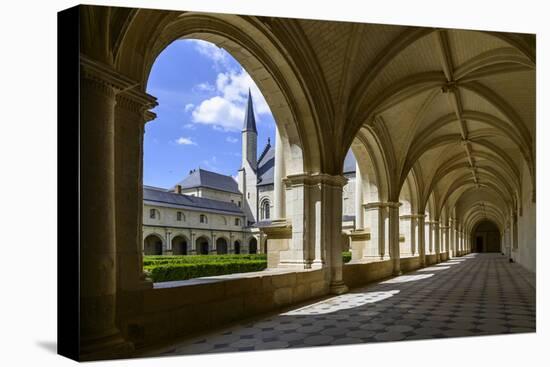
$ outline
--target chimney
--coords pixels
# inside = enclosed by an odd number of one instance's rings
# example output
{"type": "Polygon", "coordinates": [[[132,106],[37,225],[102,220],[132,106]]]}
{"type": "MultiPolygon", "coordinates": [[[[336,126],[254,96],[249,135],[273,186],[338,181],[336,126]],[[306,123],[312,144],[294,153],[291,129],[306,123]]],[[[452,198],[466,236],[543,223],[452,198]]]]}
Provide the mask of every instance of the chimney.
{"type": "Polygon", "coordinates": [[[176,193],[181,194],[182,189],[181,185],[177,184],[179,185],[176,185],[175,190],[176,193]]]}

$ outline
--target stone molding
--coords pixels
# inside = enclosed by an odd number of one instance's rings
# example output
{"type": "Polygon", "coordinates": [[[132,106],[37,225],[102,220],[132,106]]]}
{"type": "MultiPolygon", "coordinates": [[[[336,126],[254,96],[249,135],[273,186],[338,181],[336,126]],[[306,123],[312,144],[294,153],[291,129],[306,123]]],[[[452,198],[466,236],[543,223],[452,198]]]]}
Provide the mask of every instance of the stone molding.
{"type": "Polygon", "coordinates": [[[348,235],[351,239],[353,241],[371,240],[371,233],[363,230],[357,230],[349,233],[348,235]]]}
{"type": "Polygon", "coordinates": [[[366,209],[380,209],[388,207],[389,208],[398,208],[403,204],[399,202],[370,202],[372,203],[363,204],[363,208],[366,209]]]}
{"type": "Polygon", "coordinates": [[[339,175],[331,175],[323,173],[316,173],[312,174],[303,173],[290,175],[283,179],[286,186],[313,186],[322,184],[335,187],[341,188],[347,183],[348,179],[343,176],[339,175]]]}

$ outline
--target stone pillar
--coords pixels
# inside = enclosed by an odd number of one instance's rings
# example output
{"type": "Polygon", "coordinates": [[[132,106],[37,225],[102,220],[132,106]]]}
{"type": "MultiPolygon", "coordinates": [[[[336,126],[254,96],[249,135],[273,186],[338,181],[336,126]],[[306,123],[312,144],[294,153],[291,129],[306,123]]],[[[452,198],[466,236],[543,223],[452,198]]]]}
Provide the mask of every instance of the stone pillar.
{"type": "Polygon", "coordinates": [[[434,231],[434,245],[436,257],[436,262],[440,262],[441,261],[440,250],[440,232],[439,221],[434,221],[433,229],[434,231]]]}
{"type": "Polygon", "coordinates": [[[280,133],[278,128],[276,128],[275,154],[274,175],[274,211],[273,220],[281,220],[286,217],[285,212],[285,186],[283,182],[284,174],[284,148],[281,139],[280,133]]]}
{"type": "Polygon", "coordinates": [[[355,184],[355,230],[359,231],[364,228],[363,211],[363,183],[360,168],[358,163],[356,163],[355,184]]]}
{"type": "Polygon", "coordinates": [[[442,233],[442,237],[444,245],[443,247],[444,251],[442,251],[447,253],[447,258],[451,257],[450,256],[449,245],[449,226],[444,226],[440,228],[444,231],[442,233]]]}
{"type": "Polygon", "coordinates": [[[80,357],[85,360],[122,357],[129,354],[134,346],[123,339],[116,324],[117,271],[115,201],[115,114],[116,94],[121,86],[122,82],[111,69],[81,56],[80,92],[80,282],[80,357]]]}
{"type": "Polygon", "coordinates": [[[374,202],[363,205],[369,215],[370,220],[370,240],[371,244],[377,248],[379,260],[383,260],[387,259],[388,251],[386,251],[385,232],[385,221],[387,216],[385,207],[384,203],[378,202],[374,202]]]}
{"type": "Polygon", "coordinates": [[[342,237],[342,190],[347,181],[345,177],[341,176],[319,175],[317,186],[321,192],[321,217],[319,223],[321,226],[321,249],[326,249],[327,255],[328,265],[330,269],[330,278],[329,291],[333,294],[341,294],[347,292],[348,288],[343,281],[342,237]]]}
{"type": "MultiPolygon", "coordinates": [[[[133,88],[117,94],[115,110],[115,193],[116,199],[115,206],[116,228],[117,264],[117,286],[119,293],[125,293],[127,298],[139,298],[138,290],[152,288],[152,282],[146,279],[143,270],[143,233],[142,229],[143,213],[143,141],[145,124],[157,116],[147,110],[154,107],[157,103],[154,97],[138,91],[133,88]]],[[[132,314],[138,302],[134,299],[124,302],[125,306],[123,311],[132,314]]],[[[123,303],[119,296],[118,302],[123,303]]],[[[117,310],[120,316],[121,310],[117,310]]]]}
{"type": "Polygon", "coordinates": [[[402,204],[398,202],[388,202],[387,205],[388,209],[389,227],[389,237],[388,235],[389,242],[390,256],[392,260],[393,266],[393,275],[401,275],[400,264],[400,253],[399,230],[399,206],[402,204]]]}
{"type": "Polygon", "coordinates": [[[433,252],[433,248],[434,238],[433,240],[434,230],[433,221],[428,221],[426,223],[428,227],[428,251],[431,255],[433,252]]]}
{"type": "Polygon", "coordinates": [[[411,256],[415,256],[417,252],[417,243],[418,221],[418,217],[415,215],[411,215],[410,234],[410,244],[411,256]]]}
{"type": "Polygon", "coordinates": [[[216,253],[217,255],[217,250],[216,243],[217,237],[216,233],[212,232],[211,235],[212,244],[211,248],[212,249],[208,252],[215,255],[216,253]]]}
{"type": "Polygon", "coordinates": [[[190,239],[191,237],[190,243],[190,250],[189,254],[191,255],[195,255],[197,253],[196,244],[196,240],[195,238],[196,234],[195,232],[191,232],[191,234],[190,239]]]}
{"type": "Polygon", "coordinates": [[[418,224],[418,232],[417,230],[418,238],[418,251],[420,263],[420,266],[423,267],[426,265],[425,252],[425,215],[423,214],[418,214],[417,218],[418,224]]]}

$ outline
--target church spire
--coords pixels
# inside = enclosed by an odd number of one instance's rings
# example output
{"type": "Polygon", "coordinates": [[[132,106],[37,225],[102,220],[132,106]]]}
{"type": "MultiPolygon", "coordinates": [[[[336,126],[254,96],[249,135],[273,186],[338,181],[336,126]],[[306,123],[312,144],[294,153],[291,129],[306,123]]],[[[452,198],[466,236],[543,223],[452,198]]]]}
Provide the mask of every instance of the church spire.
{"type": "Polygon", "coordinates": [[[253,104],[250,88],[249,89],[248,98],[246,111],[245,114],[244,124],[242,132],[243,131],[249,131],[253,132],[257,134],[256,124],[255,120],[253,104]]]}

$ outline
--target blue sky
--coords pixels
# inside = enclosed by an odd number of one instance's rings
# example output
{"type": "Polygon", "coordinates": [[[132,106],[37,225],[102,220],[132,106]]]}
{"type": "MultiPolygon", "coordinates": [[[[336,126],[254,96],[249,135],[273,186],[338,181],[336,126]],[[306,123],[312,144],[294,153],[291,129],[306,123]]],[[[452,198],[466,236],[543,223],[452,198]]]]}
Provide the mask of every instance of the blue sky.
{"type": "Polygon", "coordinates": [[[169,188],[185,177],[191,169],[199,167],[235,177],[241,162],[241,133],[248,90],[251,89],[254,103],[258,133],[258,154],[262,151],[269,137],[274,143],[275,127],[273,117],[265,100],[251,78],[237,61],[226,51],[210,43],[194,40],[181,40],[173,43],[161,53],[154,64],[148,81],[147,92],[158,98],[159,105],[153,110],[157,115],[156,119],[146,124],[144,140],[144,184],[169,188]]]}

